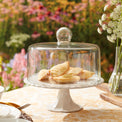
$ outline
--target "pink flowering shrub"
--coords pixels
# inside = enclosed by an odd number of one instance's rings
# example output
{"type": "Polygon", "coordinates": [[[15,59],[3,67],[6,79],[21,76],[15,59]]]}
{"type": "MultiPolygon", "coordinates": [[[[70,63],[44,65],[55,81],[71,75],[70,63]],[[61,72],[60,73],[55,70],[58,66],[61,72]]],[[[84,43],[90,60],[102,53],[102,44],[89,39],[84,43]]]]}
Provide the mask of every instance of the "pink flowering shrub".
{"type": "Polygon", "coordinates": [[[27,71],[27,61],[25,51],[23,48],[20,53],[15,54],[14,58],[7,64],[3,63],[3,69],[0,75],[1,85],[3,85],[6,89],[7,91],[10,90],[18,88],[25,86],[24,85],[23,79],[26,77],[27,71]]]}

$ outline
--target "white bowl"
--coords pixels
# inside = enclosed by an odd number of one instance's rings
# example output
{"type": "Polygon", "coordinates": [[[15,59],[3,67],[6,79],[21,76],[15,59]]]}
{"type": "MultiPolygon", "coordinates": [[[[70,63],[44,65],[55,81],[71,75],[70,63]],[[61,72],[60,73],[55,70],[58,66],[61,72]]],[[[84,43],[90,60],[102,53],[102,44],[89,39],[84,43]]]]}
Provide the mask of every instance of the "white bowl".
{"type": "Polygon", "coordinates": [[[2,94],[4,91],[4,87],[2,86],[0,86],[0,100],[2,95],[2,94]]]}

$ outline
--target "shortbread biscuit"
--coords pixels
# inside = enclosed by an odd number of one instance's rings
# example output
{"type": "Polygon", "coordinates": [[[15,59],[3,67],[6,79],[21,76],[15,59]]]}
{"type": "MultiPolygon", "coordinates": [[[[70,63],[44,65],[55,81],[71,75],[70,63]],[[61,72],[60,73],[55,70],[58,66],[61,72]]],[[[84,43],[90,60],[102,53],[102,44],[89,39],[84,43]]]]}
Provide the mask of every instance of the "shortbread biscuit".
{"type": "Polygon", "coordinates": [[[78,75],[84,70],[82,68],[76,67],[70,67],[70,69],[65,73],[67,74],[78,75]]]}
{"type": "Polygon", "coordinates": [[[66,73],[69,69],[69,62],[67,61],[68,62],[64,62],[64,63],[53,66],[50,70],[50,74],[53,78],[54,77],[60,76],[66,73]]]}
{"type": "Polygon", "coordinates": [[[79,81],[80,79],[80,77],[79,76],[75,76],[71,74],[67,74],[57,77],[52,77],[53,80],[57,83],[61,84],[70,83],[74,83],[79,81]]]}
{"type": "Polygon", "coordinates": [[[86,80],[91,77],[96,73],[92,72],[91,72],[87,70],[83,70],[80,75],[81,80],[86,80]]]}
{"type": "Polygon", "coordinates": [[[49,70],[45,69],[44,69],[40,70],[40,72],[38,74],[38,79],[39,81],[43,80],[47,80],[48,78],[49,70]]]}

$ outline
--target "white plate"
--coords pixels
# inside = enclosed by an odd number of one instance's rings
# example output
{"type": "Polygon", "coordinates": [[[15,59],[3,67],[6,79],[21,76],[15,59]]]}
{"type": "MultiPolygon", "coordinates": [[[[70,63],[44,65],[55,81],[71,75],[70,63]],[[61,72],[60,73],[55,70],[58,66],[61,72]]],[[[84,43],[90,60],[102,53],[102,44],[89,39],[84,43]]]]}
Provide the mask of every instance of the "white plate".
{"type": "Polygon", "coordinates": [[[47,88],[60,89],[64,88],[65,89],[69,89],[84,88],[94,86],[95,86],[104,82],[103,78],[99,78],[98,75],[94,75],[90,78],[87,80],[83,80],[75,83],[67,84],[55,84],[47,82],[44,82],[38,81],[37,77],[38,78],[38,76],[37,76],[38,74],[35,74],[29,77],[30,78],[25,78],[24,81],[26,84],[35,86],[40,87],[47,88]]]}
{"type": "Polygon", "coordinates": [[[5,119],[0,119],[0,122],[30,122],[30,121],[22,119],[14,119],[10,118],[12,119],[8,118],[3,118],[5,119]]]}
{"type": "MultiPolygon", "coordinates": [[[[12,106],[7,105],[3,104],[0,104],[0,119],[5,118],[19,118],[21,114],[21,111],[18,109],[12,106]]],[[[1,122],[1,121],[0,120],[0,122],[1,122]]]]}

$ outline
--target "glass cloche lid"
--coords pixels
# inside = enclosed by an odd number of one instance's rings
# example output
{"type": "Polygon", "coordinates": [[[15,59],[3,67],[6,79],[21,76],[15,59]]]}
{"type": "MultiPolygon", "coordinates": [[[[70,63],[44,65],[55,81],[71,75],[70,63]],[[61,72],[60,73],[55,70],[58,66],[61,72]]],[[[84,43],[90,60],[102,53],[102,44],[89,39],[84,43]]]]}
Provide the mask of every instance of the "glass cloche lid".
{"type": "Polygon", "coordinates": [[[67,87],[65,88],[86,87],[96,85],[104,81],[101,77],[100,55],[100,50],[98,46],[94,44],[84,43],[75,43],[71,42],[72,33],[71,32],[68,28],[64,27],[63,27],[58,30],[56,34],[58,42],[40,43],[38,43],[30,45],[28,49],[28,69],[27,74],[28,72],[27,78],[26,80],[32,85],[40,86],[44,87],[53,88],[58,88],[67,87]]]}

